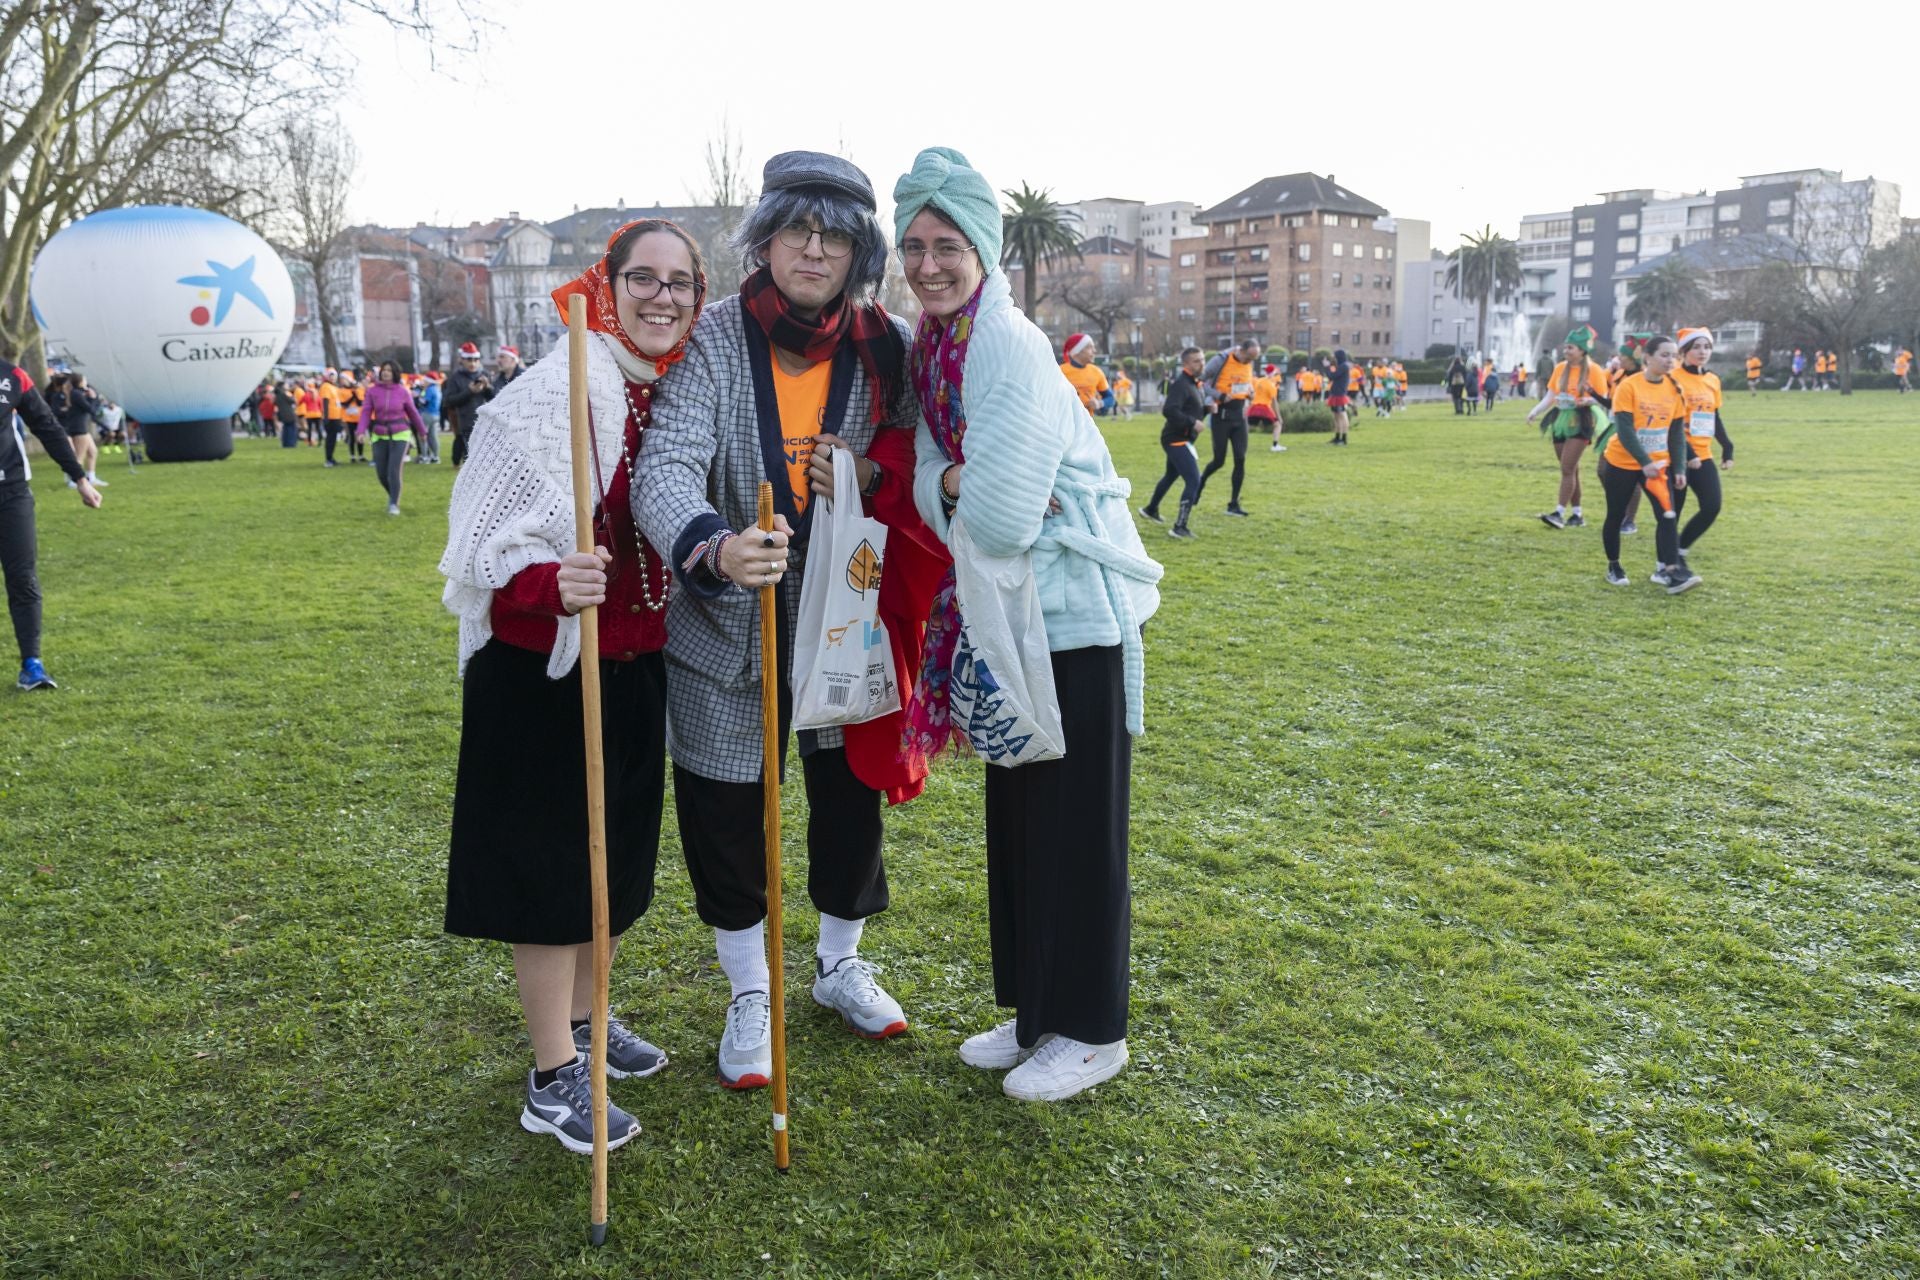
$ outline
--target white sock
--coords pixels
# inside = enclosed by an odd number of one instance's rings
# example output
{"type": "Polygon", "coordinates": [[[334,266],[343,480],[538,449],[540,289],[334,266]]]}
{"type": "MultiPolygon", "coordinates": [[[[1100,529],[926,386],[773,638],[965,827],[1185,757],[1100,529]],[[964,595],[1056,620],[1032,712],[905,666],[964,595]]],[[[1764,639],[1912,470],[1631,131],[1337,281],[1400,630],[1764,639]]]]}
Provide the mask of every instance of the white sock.
{"type": "Polygon", "coordinates": [[[1579,517],[1582,513],[1582,509],[1580,505],[1576,504],[1571,508],[1571,514],[1579,517]]]}
{"type": "Polygon", "coordinates": [[[715,929],[717,955],[722,968],[730,983],[734,1000],[747,991],[769,991],[770,977],[766,951],[764,922],[738,930],[715,929]]]}
{"type": "Polygon", "coordinates": [[[1555,515],[1565,515],[1565,508],[1564,504],[1557,504],[1555,510],[1555,515]]]}
{"type": "Polygon", "coordinates": [[[820,926],[817,950],[821,972],[829,972],[842,961],[856,954],[863,931],[864,921],[859,919],[843,919],[823,912],[820,917],[820,926]]]}

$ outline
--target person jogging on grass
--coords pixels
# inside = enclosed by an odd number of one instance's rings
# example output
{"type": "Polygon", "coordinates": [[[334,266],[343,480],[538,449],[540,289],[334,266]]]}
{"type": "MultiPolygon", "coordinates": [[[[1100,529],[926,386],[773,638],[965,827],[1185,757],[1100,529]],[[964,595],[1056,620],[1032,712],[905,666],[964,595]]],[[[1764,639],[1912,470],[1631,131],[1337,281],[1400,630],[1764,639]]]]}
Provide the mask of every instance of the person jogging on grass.
{"type": "Polygon", "coordinates": [[[1605,371],[1590,357],[1597,335],[1591,326],[1582,325],[1569,333],[1562,349],[1562,360],[1555,365],[1547,380],[1544,396],[1526,417],[1529,424],[1544,413],[1540,430],[1549,438],[1560,467],[1560,480],[1556,507],[1538,518],[1553,529],[1583,526],[1580,460],[1599,432],[1599,415],[1606,411],[1609,383],[1605,371]]]}
{"type": "Polygon", "coordinates": [[[15,686],[23,692],[57,689],[41,662],[42,597],[36,571],[37,551],[34,498],[29,483],[31,469],[26,452],[22,422],[39,438],[50,459],[61,468],[87,508],[98,508],[103,500],[74,453],[67,432],[24,370],[8,359],[0,358],[0,576],[4,577],[7,603],[22,663],[15,686]]]}
{"type": "Polygon", "coordinates": [[[1170,384],[1162,406],[1164,423],[1160,439],[1167,467],[1140,515],[1156,523],[1165,523],[1158,509],[1161,501],[1176,480],[1184,481],[1179,513],[1168,536],[1186,539],[1194,536],[1189,526],[1189,517],[1199,495],[1201,479],[1195,449],[1200,422],[1205,416],[1204,400],[1198,380],[1203,371],[1204,354],[1199,347],[1189,347],[1181,352],[1180,366],[1170,384]]]}
{"type": "Polygon", "coordinates": [[[1620,534],[1629,495],[1643,488],[1654,497],[1657,508],[1656,546],[1657,564],[1651,581],[1675,595],[1700,585],[1701,579],[1686,566],[1678,552],[1677,513],[1673,493],[1686,486],[1686,467],[1671,468],[1670,461],[1687,456],[1685,397],[1669,375],[1678,355],[1675,338],[1658,334],[1646,340],[1641,352],[1642,367],[1613,388],[1611,402],[1614,429],[1597,468],[1607,500],[1607,513],[1602,532],[1609,584],[1625,587],[1629,581],[1620,563],[1620,534]]]}
{"type": "Polygon", "coordinates": [[[411,442],[424,432],[424,425],[410,393],[402,382],[397,364],[389,359],[379,366],[375,381],[368,389],[355,429],[356,436],[362,440],[372,436],[371,460],[387,497],[387,515],[399,516],[405,462],[411,442]]]}
{"type": "Polygon", "coordinates": [[[1203,370],[1200,384],[1214,407],[1211,424],[1212,459],[1201,474],[1201,492],[1212,475],[1224,466],[1230,448],[1233,456],[1230,499],[1226,509],[1229,516],[1245,517],[1249,514],[1241,506],[1240,497],[1245,474],[1245,460],[1248,437],[1247,411],[1253,392],[1253,364],[1261,350],[1258,340],[1247,338],[1234,348],[1215,357],[1203,370]]]}
{"type": "Polygon", "coordinates": [[[1276,365],[1268,364],[1262,366],[1261,374],[1254,379],[1252,397],[1248,409],[1249,431],[1257,424],[1271,427],[1270,452],[1283,452],[1287,449],[1281,442],[1283,427],[1279,411],[1279,405],[1283,392],[1283,384],[1276,365]]]}
{"type": "Polygon", "coordinates": [[[1329,443],[1335,445],[1347,445],[1348,441],[1350,397],[1347,390],[1351,383],[1351,366],[1347,352],[1343,348],[1334,350],[1330,386],[1332,390],[1327,402],[1332,412],[1334,433],[1329,443]]]}
{"type": "Polygon", "coordinates": [[[1903,346],[1894,357],[1893,370],[1896,378],[1898,391],[1904,395],[1911,390],[1909,374],[1913,359],[1913,352],[1903,346]]]}
{"type": "Polygon", "coordinates": [[[1746,380],[1750,395],[1757,395],[1764,366],[1763,360],[1759,352],[1755,351],[1747,358],[1745,366],[1746,380]]]}
{"type": "Polygon", "coordinates": [[[1680,329],[1678,337],[1680,361],[1671,376],[1685,399],[1687,443],[1691,452],[1686,458],[1686,483],[1674,493],[1676,519],[1683,515],[1688,492],[1697,494],[1699,509],[1678,533],[1678,560],[1685,569],[1689,551],[1712,525],[1723,507],[1719,471],[1712,457],[1712,446],[1717,438],[1723,446],[1722,466],[1730,465],[1733,445],[1722,420],[1723,395],[1719,377],[1707,369],[1714,347],[1712,332],[1705,327],[1680,329]]]}

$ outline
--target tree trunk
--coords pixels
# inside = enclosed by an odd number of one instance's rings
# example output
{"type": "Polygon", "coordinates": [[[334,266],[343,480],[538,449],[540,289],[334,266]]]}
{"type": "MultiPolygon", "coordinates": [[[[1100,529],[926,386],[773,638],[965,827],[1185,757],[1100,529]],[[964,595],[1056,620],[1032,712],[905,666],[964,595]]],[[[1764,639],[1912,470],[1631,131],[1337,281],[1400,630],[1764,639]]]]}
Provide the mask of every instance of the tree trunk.
{"type": "Polygon", "coordinates": [[[1478,311],[1476,349],[1476,359],[1484,359],[1486,348],[1486,335],[1489,295],[1484,293],[1479,300],[1478,311]]]}
{"type": "Polygon", "coordinates": [[[1028,262],[1023,269],[1023,289],[1024,313],[1030,321],[1034,320],[1034,312],[1036,307],[1037,273],[1035,265],[1028,262]]]}

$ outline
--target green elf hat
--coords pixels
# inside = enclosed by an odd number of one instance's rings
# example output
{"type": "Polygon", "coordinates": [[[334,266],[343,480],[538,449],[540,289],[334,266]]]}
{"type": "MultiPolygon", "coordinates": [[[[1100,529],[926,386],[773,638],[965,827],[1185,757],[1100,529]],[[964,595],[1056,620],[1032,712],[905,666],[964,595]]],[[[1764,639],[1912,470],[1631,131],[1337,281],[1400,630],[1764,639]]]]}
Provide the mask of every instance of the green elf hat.
{"type": "Polygon", "coordinates": [[[1590,357],[1593,353],[1593,346],[1597,339],[1597,332],[1589,325],[1582,325],[1568,334],[1565,343],[1575,346],[1590,357]]]}
{"type": "Polygon", "coordinates": [[[1619,353],[1623,361],[1629,362],[1636,366],[1643,364],[1645,350],[1655,335],[1650,332],[1636,332],[1625,335],[1622,339],[1619,353]]]}

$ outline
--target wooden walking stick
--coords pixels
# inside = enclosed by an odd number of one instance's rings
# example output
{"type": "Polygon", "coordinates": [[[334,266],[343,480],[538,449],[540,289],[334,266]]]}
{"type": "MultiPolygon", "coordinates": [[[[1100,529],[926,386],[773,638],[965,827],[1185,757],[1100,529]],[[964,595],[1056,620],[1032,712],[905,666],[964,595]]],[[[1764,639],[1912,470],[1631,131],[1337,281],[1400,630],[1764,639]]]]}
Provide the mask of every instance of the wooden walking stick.
{"type": "MultiPolygon", "coordinates": [[[[784,1032],[784,999],[780,801],[780,736],[777,699],[779,677],[776,622],[777,592],[770,582],[760,588],[760,620],[763,732],[763,816],[768,910],[767,914],[772,1054],[772,1120],[775,1169],[785,1174],[789,1169],[786,1051],[784,1032]]],[[[758,529],[770,535],[774,527],[772,484],[762,481],[758,493],[758,529]]]]}
{"type": "MultiPolygon", "coordinates": [[[[608,1099],[606,1075],[610,960],[611,956],[601,694],[597,605],[579,611],[581,680],[585,745],[592,920],[593,1000],[591,1010],[591,1076],[593,1131],[590,1239],[595,1247],[605,1243],[608,1214],[608,1099]]],[[[591,553],[595,548],[589,480],[591,437],[587,382],[587,322],[584,297],[577,294],[568,299],[569,385],[572,477],[576,551],[591,553]]]]}

